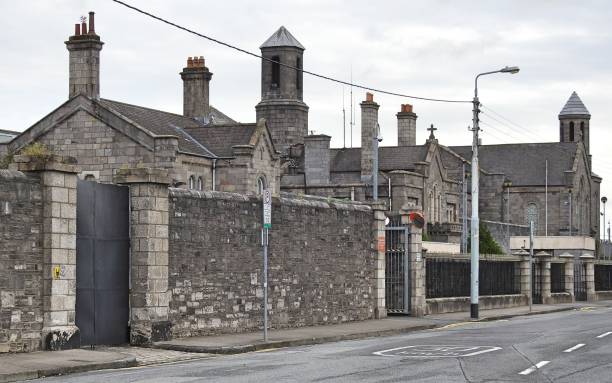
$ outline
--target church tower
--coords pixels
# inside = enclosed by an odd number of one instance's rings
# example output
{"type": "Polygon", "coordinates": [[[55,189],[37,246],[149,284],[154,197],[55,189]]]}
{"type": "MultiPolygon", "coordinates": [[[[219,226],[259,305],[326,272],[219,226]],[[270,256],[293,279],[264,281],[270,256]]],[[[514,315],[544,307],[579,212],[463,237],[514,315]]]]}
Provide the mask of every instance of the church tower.
{"type": "Polygon", "coordinates": [[[256,119],[265,118],[276,148],[283,153],[287,153],[289,147],[296,144],[304,144],[304,138],[308,133],[308,107],[303,101],[303,53],[305,49],[285,27],[281,26],[277,31],[260,46],[262,56],[261,89],[261,100],[256,107],[256,119]]]}
{"type": "Polygon", "coordinates": [[[575,142],[584,141],[587,154],[590,159],[589,140],[589,124],[591,115],[575,91],[574,91],[559,114],[560,128],[560,142],[575,142]]]}

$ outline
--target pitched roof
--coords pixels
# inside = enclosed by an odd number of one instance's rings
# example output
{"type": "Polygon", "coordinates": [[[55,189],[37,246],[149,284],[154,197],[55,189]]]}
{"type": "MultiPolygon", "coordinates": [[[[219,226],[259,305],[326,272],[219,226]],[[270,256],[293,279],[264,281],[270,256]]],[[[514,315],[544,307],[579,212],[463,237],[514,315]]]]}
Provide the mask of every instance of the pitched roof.
{"type": "MultiPolygon", "coordinates": [[[[197,127],[201,128],[207,126],[204,122],[197,119],[158,110],[106,99],[100,99],[102,105],[115,111],[146,129],[155,135],[173,135],[179,137],[179,150],[186,153],[190,153],[198,155],[211,156],[219,155],[197,139],[186,133],[187,129],[197,127]]],[[[225,115],[211,106],[211,111],[213,118],[213,125],[216,121],[220,122],[229,123],[235,122],[225,115]]]]}
{"type": "Polygon", "coordinates": [[[251,138],[257,127],[256,123],[246,124],[236,124],[227,125],[219,125],[184,128],[187,133],[214,153],[219,156],[224,157],[228,157],[232,156],[232,146],[237,145],[245,145],[249,144],[251,138]]]}
{"type": "MultiPolygon", "coordinates": [[[[414,163],[419,162],[424,160],[427,152],[427,148],[424,144],[419,146],[385,147],[379,147],[379,168],[381,171],[402,170],[410,170],[414,169],[414,163]]],[[[340,148],[336,149],[331,149],[330,158],[330,172],[356,172],[361,170],[361,148],[340,148]]]]}
{"type": "Polygon", "coordinates": [[[6,143],[11,141],[12,139],[20,134],[20,132],[13,131],[0,129],[0,143],[6,143]]]}
{"type": "Polygon", "coordinates": [[[282,25],[278,30],[267,39],[260,47],[260,48],[278,47],[287,46],[292,47],[296,47],[303,50],[305,49],[297,39],[282,25]]]}
{"type": "MultiPolygon", "coordinates": [[[[556,142],[554,143],[524,143],[518,144],[484,145],[479,147],[479,164],[484,171],[495,173],[504,173],[514,186],[525,186],[544,185],[546,177],[546,160],[548,160],[548,185],[565,185],[564,172],[572,169],[574,157],[577,149],[577,142],[556,142]]],[[[450,149],[466,159],[470,159],[472,154],[472,146],[451,146],[450,149]]]]}
{"type": "Polygon", "coordinates": [[[568,100],[559,114],[559,116],[574,115],[586,115],[590,116],[589,112],[576,92],[574,91],[568,100]]]}

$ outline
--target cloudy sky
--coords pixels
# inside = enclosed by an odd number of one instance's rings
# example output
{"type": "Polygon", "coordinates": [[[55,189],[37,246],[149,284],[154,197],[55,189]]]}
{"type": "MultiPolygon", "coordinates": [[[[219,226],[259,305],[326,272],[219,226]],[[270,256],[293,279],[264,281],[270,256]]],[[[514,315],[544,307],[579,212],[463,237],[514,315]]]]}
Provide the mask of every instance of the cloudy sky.
{"type": "MultiPolygon", "coordinates": [[[[475,74],[513,64],[521,67],[518,75],[497,75],[483,78],[479,87],[481,102],[490,109],[484,109],[482,137],[484,144],[558,141],[558,112],[575,89],[591,112],[591,150],[595,172],[604,177],[603,193],[612,198],[612,133],[608,125],[612,118],[612,68],[610,64],[612,40],[609,23],[612,18],[612,4],[607,1],[395,1],[327,0],[261,1],[126,0],[133,4],[216,38],[255,52],[264,40],[283,24],[305,46],[304,69],[348,80],[352,74],[354,82],[401,93],[436,98],[471,99],[475,74]]],[[[101,59],[101,97],[180,113],[182,109],[182,86],[179,75],[187,56],[202,55],[213,74],[210,103],[235,119],[245,123],[255,120],[254,106],[260,98],[260,61],[160,23],[107,0],[46,0],[14,1],[0,0],[0,51],[0,129],[24,130],[67,99],[67,54],[64,43],[81,16],[92,10],[96,12],[96,30],[105,43],[101,59]]],[[[401,103],[412,103],[417,114],[417,142],[425,141],[427,127],[433,123],[438,129],[436,134],[442,145],[470,144],[471,105],[419,101],[376,94],[385,146],[397,142],[395,115],[401,103]]],[[[332,135],[332,146],[343,146],[342,108],[344,103],[349,120],[349,88],[308,76],[304,77],[305,101],[310,107],[309,130],[332,135]]],[[[354,89],[355,104],[364,99],[364,91],[354,89]]],[[[352,139],[359,143],[359,118],[352,139]]],[[[347,147],[350,135],[347,122],[347,147]]]]}

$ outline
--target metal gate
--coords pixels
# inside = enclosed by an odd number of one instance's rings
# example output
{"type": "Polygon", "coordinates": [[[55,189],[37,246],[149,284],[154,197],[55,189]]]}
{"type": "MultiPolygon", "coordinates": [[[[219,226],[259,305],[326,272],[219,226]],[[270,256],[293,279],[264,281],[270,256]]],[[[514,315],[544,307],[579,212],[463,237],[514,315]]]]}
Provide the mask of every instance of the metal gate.
{"type": "Polygon", "coordinates": [[[126,187],[79,180],[77,187],[77,240],[76,263],[77,267],[76,286],[76,323],[81,333],[81,345],[112,345],[123,344],[128,341],[129,299],[129,189],[126,187]]]}
{"type": "Polygon", "coordinates": [[[574,265],[574,293],[576,301],[587,301],[586,273],[586,265],[583,261],[576,259],[574,265]]]}
{"type": "Polygon", "coordinates": [[[387,313],[394,314],[410,314],[410,265],[409,240],[410,242],[409,228],[405,226],[385,227],[385,292],[387,313]]]}
{"type": "Polygon", "coordinates": [[[534,262],[532,265],[532,304],[543,304],[542,297],[542,284],[543,280],[542,275],[542,263],[538,262],[534,262]]]}

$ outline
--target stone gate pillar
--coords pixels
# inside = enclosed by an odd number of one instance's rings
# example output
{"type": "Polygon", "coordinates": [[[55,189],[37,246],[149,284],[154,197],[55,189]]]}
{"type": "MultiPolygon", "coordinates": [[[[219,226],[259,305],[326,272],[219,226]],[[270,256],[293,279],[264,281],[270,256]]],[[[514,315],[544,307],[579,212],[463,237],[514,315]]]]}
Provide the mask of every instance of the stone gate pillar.
{"type": "Polygon", "coordinates": [[[595,277],[594,266],[595,256],[588,254],[586,254],[579,257],[583,260],[586,267],[586,283],[587,301],[597,301],[597,295],[595,289],[595,277]]]}
{"type": "Polygon", "coordinates": [[[72,158],[54,156],[47,158],[23,156],[15,156],[13,168],[26,173],[37,173],[40,177],[43,206],[43,225],[42,229],[43,247],[43,327],[41,335],[44,350],[58,350],[80,346],[79,330],[75,324],[76,284],[76,235],[77,169],[72,158]]]}
{"type": "Polygon", "coordinates": [[[545,304],[555,303],[552,302],[551,270],[551,259],[549,254],[545,255],[539,255],[538,259],[541,264],[542,269],[541,273],[542,283],[541,287],[542,303],[545,304]]]}
{"type": "Polygon", "coordinates": [[[532,298],[531,283],[531,278],[532,270],[530,266],[529,255],[524,255],[520,263],[520,293],[527,298],[527,305],[532,298]]]}
{"type": "Polygon", "coordinates": [[[384,211],[386,210],[384,203],[372,203],[372,208],[374,217],[372,229],[376,252],[376,263],[375,276],[376,280],[375,295],[376,302],[375,305],[375,318],[380,319],[387,316],[385,290],[385,271],[386,267],[385,262],[385,221],[386,217],[384,211]]]}
{"type": "Polygon", "coordinates": [[[565,262],[564,265],[565,286],[564,291],[570,295],[571,301],[569,302],[575,302],[574,285],[574,255],[566,253],[558,256],[565,262]]]}
{"type": "MultiPolygon", "coordinates": [[[[417,317],[421,317],[425,315],[427,310],[426,297],[426,286],[425,271],[426,273],[425,260],[422,251],[422,228],[417,227],[414,223],[410,221],[409,215],[411,211],[401,209],[401,225],[408,225],[410,234],[410,272],[411,294],[411,315],[417,317]]],[[[415,209],[414,212],[420,212],[420,210],[415,209]]]]}
{"type": "Polygon", "coordinates": [[[114,178],[115,183],[129,185],[131,211],[130,226],[131,248],[130,342],[135,345],[145,345],[157,341],[170,339],[171,325],[168,319],[169,303],[168,276],[168,221],[168,187],[171,182],[166,169],[137,168],[118,171],[114,178]]]}

